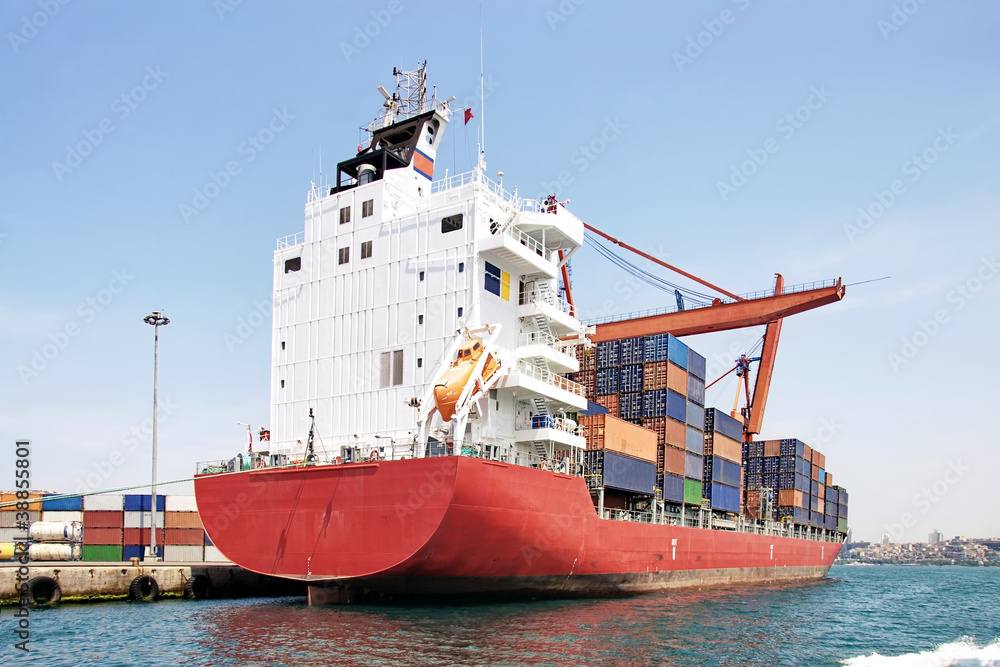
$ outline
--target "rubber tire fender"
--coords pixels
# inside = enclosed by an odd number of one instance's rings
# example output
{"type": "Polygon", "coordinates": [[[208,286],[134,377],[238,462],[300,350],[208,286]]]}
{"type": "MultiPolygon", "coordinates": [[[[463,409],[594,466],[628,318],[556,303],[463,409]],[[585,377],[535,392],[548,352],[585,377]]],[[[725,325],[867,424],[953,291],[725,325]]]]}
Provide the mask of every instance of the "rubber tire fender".
{"type": "Polygon", "coordinates": [[[158,598],[160,591],[159,586],[155,579],[149,575],[140,575],[130,583],[128,600],[133,601],[153,601],[158,598]]]}
{"type": "Polygon", "coordinates": [[[184,597],[191,599],[205,599],[210,597],[212,588],[210,579],[206,576],[202,575],[193,575],[184,582],[184,597]]]}
{"type": "Polygon", "coordinates": [[[36,606],[51,605],[59,604],[62,595],[61,588],[57,580],[51,577],[45,576],[39,576],[29,579],[28,584],[28,597],[31,604],[36,606]]]}

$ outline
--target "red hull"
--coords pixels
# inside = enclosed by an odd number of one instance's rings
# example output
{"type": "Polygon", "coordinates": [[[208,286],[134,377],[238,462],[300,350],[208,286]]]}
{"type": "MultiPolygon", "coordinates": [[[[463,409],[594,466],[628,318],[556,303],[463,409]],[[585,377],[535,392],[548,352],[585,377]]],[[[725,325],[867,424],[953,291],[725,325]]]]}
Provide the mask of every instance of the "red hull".
{"type": "Polygon", "coordinates": [[[213,542],[229,559],[251,571],[320,584],[331,583],[380,593],[460,595],[607,596],[651,592],[664,589],[824,577],[840,549],[839,543],[600,519],[581,478],[467,457],[443,457],[424,459],[269,470],[195,477],[195,487],[200,515],[213,542]]]}

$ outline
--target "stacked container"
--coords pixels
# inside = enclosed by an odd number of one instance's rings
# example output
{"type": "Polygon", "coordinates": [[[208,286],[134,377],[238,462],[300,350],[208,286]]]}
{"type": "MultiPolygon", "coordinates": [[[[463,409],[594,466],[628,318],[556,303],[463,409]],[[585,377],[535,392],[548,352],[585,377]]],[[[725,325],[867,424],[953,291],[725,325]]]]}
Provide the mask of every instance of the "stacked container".
{"type": "Polygon", "coordinates": [[[199,562],[204,560],[204,552],[205,532],[197,508],[194,496],[181,496],[171,495],[166,497],[165,509],[164,560],[171,562],[199,562]]]}
{"type": "Polygon", "coordinates": [[[604,487],[641,495],[652,495],[655,490],[657,445],[656,435],[647,430],[607,413],[602,412],[580,413],[579,420],[587,442],[585,455],[586,467],[585,475],[591,488],[604,487]]]}
{"type": "Polygon", "coordinates": [[[710,408],[705,411],[704,443],[703,494],[713,509],[736,513],[740,512],[742,481],[743,427],[741,422],[715,408],[710,408]]]}
{"type": "Polygon", "coordinates": [[[84,497],[83,510],[84,535],[83,560],[88,561],[119,562],[123,560],[124,519],[124,495],[103,494],[84,497]]]}
{"type": "MultiPolygon", "coordinates": [[[[25,539],[27,532],[24,528],[18,527],[17,514],[18,510],[15,504],[7,507],[0,508],[0,543],[9,545],[4,549],[5,553],[13,553],[12,543],[25,539]]],[[[41,520],[41,503],[31,502],[28,506],[28,524],[41,520]]],[[[0,502],[7,503],[15,503],[22,499],[17,498],[16,492],[11,491],[0,494],[0,502]]],[[[34,492],[30,492],[27,499],[22,500],[32,501],[40,498],[42,494],[34,492]]]]}
{"type": "MultiPolygon", "coordinates": [[[[150,535],[152,527],[151,494],[126,494],[124,498],[124,518],[123,559],[127,561],[133,558],[143,559],[150,542],[150,535]]],[[[156,495],[156,545],[158,557],[163,558],[163,528],[165,524],[165,505],[166,495],[156,495]]]]}

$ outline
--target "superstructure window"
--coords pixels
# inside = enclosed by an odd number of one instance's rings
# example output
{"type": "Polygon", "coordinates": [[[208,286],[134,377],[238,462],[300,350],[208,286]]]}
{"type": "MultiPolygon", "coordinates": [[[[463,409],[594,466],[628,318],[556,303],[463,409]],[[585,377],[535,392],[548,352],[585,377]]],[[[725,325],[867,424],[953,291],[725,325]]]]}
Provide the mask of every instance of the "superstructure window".
{"type": "Polygon", "coordinates": [[[403,385],[403,350],[394,350],[380,353],[380,388],[403,385]]]}
{"type": "Polygon", "coordinates": [[[340,224],[350,223],[351,219],[351,209],[350,205],[345,207],[341,208],[339,213],[340,217],[340,224]]]}
{"type": "Polygon", "coordinates": [[[425,273],[424,271],[420,271],[419,274],[419,281],[424,281],[425,277],[425,273]]]}
{"type": "Polygon", "coordinates": [[[464,310],[463,307],[458,307],[457,311],[457,315],[459,318],[463,317],[464,310]]]}
{"type": "Polygon", "coordinates": [[[362,218],[373,216],[373,200],[371,199],[363,202],[362,207],[362,218]]]}
{"type": "Polygon", "coordinates": [[[418,316],[418,324],[421,325],[424,323],[424,316],[425,315],[421,314],[419,315],[418,316]]]}
{"type": "Polygon", "coordinates": [[[285,261],[284,268],[284,273],[296,272],[301,269],[301,257],[295,257],[285,261]]]}
{"type": "Polygon", "coordinates": [[[444,217],[441,222],[441,233],[448,233],[462,229],[463,225],[463,213],[444,217]]]}
{"type": "Polygon", "coordinates": [[[464,272],[465,265],[464,262],[459,262],[458,265],[458,272],[460,273],[464,272]]]}
{"type": "Polygon", "coordinates": [[[338,264],[342,265],[349,263],[349,247],[343,247],[338,250],[338,264]]]}
{"type": "Polygon", "coordinates": [[[366,259],[372,256],[373,241],[366,241],[361,244],[360,253],[360,259],[366,259]]]}
{"type": "Polygon", "coordinates": [[[510,274],[502,270],[498,267],[486,261],[484,275],[484,286],[487,291],[509,301],[510,297],[510,274]]]}

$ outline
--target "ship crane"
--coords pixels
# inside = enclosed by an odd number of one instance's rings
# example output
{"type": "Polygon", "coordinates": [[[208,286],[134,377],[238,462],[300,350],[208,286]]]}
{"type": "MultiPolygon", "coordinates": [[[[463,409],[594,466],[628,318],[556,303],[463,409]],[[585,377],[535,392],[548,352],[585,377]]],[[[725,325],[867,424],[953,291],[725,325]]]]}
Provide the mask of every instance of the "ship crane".
{"type": "MultiPolygon", "coordinates": [[[[747,404],[743,416],[745,442],[760,434],[783,318],[840,301],[847,291],[841,279],[786,288],[783,277],[777,273],[773,292],[739,296],[630,245],[584,222],[585,229],[656,264],[688,278],[721,295],[702,307],[686,304],[679,298],[677,310],[596,324],[591,340],[595,343],[626,338],[670,333],[677,337],[765,325],[762,349],[759,357],[747,359],[742,378],[747,404]],[[759,362],[752,394],[749,387],[750,361],[759,362]]],[[[567,301],[572,303],[570,286],[566,280],[567,301]]],[[[741,366],[739,361],[726,375],[741,366]]]]}

